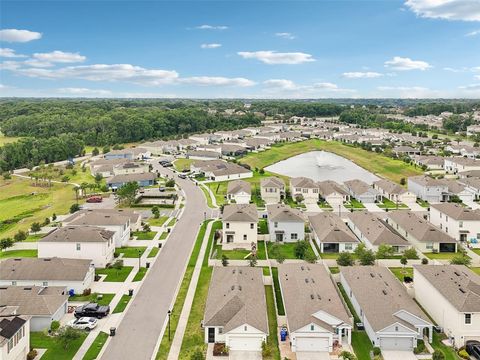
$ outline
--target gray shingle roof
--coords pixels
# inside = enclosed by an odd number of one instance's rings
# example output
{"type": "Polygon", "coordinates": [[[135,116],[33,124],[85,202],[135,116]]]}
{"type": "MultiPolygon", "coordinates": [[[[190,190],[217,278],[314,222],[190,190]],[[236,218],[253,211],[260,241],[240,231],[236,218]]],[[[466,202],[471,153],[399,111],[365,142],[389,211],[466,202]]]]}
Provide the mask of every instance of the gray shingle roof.
{"type": "Polygon", "coordinates": [[[440,179],[435,179],[429,176],[424,175],[421,175],[417,176],[409,177],[408,180],[417,184],[428,187],[433,186],[446,186],[443,181],[439,180],[440,179]]]}
{"type": "Polygon", "coordinates": [[[42,315],[52,315],[56,313],[63,304],[67,301],[68,295],[65,287],[42,287],[34,286],[30,287],[22,286],[11,286],[7,287],[0,287],[0,306],[18,306],[17,313],[23,315],[37,316],[42,315]]]}
{"type": "Polygon", "coordinates": [[[248,182],[241,180],[235,180],[229,182],[227,188],[227,194],[236,194],[240,192],[246,192],[247,194],[251,194],[251,184],[248,182]]]}
{"type": "Polygon", "coordinates": [[[256,206],[253,204],[229,204],[224,207],[222,219],[224,221],[232,221],[257,222],[258,220],[258,214],[256,206]]]}
{"type": "Polygon", "coordinates": [[[267,212],[269,221],[286,222],[300,222],[304,223],[305,221],[302,215],[302,212],[283,204],[272,204],[267,206],[267,212]]]}
{"type": "Polygon", "coordinates": [[[148,173],[143,173],[123,174],[114,176],[108,179],[107,182],[108,184],[117,183],[124,183],[129,182],[150,180],[155,180],[157,176],[155,175],[157,174],[146,172],[148,173]]]}
{"type": "Polygon", "coordinates": [[[21,280],[37,280],[52,281],[56,280],[63,281],[83,281],[90,268],[91,260],[56,258],[13,258],[7,259],[1,262],[0,271],[0,279],[12,281],[21,280]]]}
{"type": "Polygon", "coordinates": [[[122,215],[115,213],[109,213],[99,212],[93,211],[95,212],[84,212],[72,220],[68,225],[76,226],[80,225],[85,226],[105,226],[112,225],[117,226],[124,225],[130,221],[130,217],[126,215],[122,215]]]}
{"type": "Polygon", "coordinates": [[[283,180],[277,177],[269,177],[265,178],[262,178],[261,181],[261,187],[271,187],[275,188],[284,189],[285,187],[283,180]]]}
{"type": "Polygon", "coordinates": [[[131,223],[135,223],[141,218],[141,214],[134,211],[130,209],[85,209],[76,212],[63,221],[66,223],[73,221],[82,216],[86,214],[97,214],[121,216],[129,217],[131,223]]]}
{"type": "Polygon", "coordinates": [[[309,216],[309,220],[312,228],[321,243],[358,243],[359,241],[354,235],[349,228],[338,215],[336,215],[330,212],[322,212],[313,216],[309,216]]]}
{"type": "Polygon", "coordinates": [[[46,236],[39,240],[41,242],[72,242],[76,243],[83,242],[107,242],[113,238],[114,232],[99,227],[87,226],[82,227],[72,226],[65,227],[59,228],[51,232],[46,236]]]}
{"type": "Polygon", "coordinates": [[[438,204],[432,204],[431,207],[437,210],[453,219],[458,220],[465,220],[480,221],[480,209],[475,210],[469,209],[455,203],[440,203],[438,204]]]}
{"type": "Polygon", "coordinates": [[[375,186],[376,186],[381,189],[390,194],[396,194],[400,195],[405,193],[407,190],[398,184],[395,183],[389,180],[383,179],[374,182],[375,186]]]}
{"type": "Polygon", "coordinates": [[[313,180],[309,178],[303,177],[295,177],[297,178],[292,178],[290,181],[293,187],[296,188],[317,188],[319,187],[317,183],[313,180]]]}

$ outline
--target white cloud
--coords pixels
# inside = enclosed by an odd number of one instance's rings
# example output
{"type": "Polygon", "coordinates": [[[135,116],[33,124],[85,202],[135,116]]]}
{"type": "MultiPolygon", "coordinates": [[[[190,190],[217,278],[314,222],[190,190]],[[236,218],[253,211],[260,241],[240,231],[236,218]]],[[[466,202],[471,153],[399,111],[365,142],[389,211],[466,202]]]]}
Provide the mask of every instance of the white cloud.
{"type": "Polygon", "coordinates": [[[294,90],[298,89],[298,87],[293,81],[285,79],[271,79],[263,82],[264,85],[269,88],[275,88],[283,90],[294,90]]]}
{"type": "Polygon", "coordinates": [[[230,86],[243,87],[247,87],[255,85],[254,81],[244,78],[234,78],[220,77],[200,76],[195,77],[191,77],[181,78],[180,77],[179,82],[184,83],[202,86],[230,86]]]}
{"type": "Polygon", "coordinates": [[[21,66],[21,62],[17,61],[3,61],[0,65],[0,69],[4,70],[8,70],[13,71],[17,69],[21,66]]]}
{"type": "Polygon", "coordinates": [[[16,54],[15,50],[8,48],[0,48],[0,57],[13,58],[23,58],[27,56],[24,56],[26,55],[16,54]]]}
{"type": "Polygon", "coordinates": [[[480,91],[480,83],[474,83],[476,84],[471,84],[463,86],[459,86],[459,90],[460,89],[468,91],[480,91]]]}
{"type": "Polygon", "coordinates": [[[470,37],[480,35],[480,30],[475,30],[473,31],[472,31],[468,33],[467,33],[464,35],[470,37]]]}
{"type": "Polygon", "coordinates": [[[81,55],[78,53],[65,52],[57,50],[49,53],[37,53],[33,54],[34,58],[40,61],[46,62],[61,63],[69,63],[82,62],[86,60],[86,57],[81,55]]]}
{"type": "Polygon", "coordinates": [[[478,80],[480,80],[480,75],[475,75],[474,78],[478,80]]]}
{"type": "Polygon", "coordinates": [[[201,44],[200,48],[201,47],[203,49],[213,49],[221,47],[222,45],[218,43],[207,43],[205,44],[201,44]]]}
{"type": "Polygon", "coordinates": [[[266,64],[299,64],[307,62],[311,62],[315,61],[312,55],[300,52],[292,52],[282,53],[274,51],[257,51],[255,52],[238,52],[237,54],[246,59],[256,59],[266,64]]]}
{"type": "Polygon", "coordinates": [[[13,42],[22,42],[20,43],[28,42],[34,40],[40,39],[43,35],[40,33],[27,30],[9,29],[0,30],[0,41],[13,42]]]}
{"type": "Polygon", "coordinates": [[[432,67],[431,65],[424,61],[417,60],[413,60],[409,58],[405,58],[396,56],[391,60],[389,60],[384,63],[385,67],[391,68],[395,70],[401,71],[416,70],[420,70],[424,71],[432,67]]]}
{"type": "Polygon", "coordinates": [[[406,0],[405,5],[418,16],[426,18],[469,21],[480,21],[480,2],[477,0],[406,0]]]}
{"type": "Polygon", "coordinates": [[[339,96],[354,93],[356,90],[339,88],[338,85],[330,82],[321,82],[305,85],[301,85],[287,79],[270,79],[263,82],[264,88],[264,92],[270,97],[306,98],[313,97],[320,97],[339,96]]]}
{"type": "Polygon", "coordinates": [[[381,93],[380,97],[384,97],[413,98],[430,98],[437,97],[441,94],[436,90],[432,90],[428,88],[419,86],[381,86],[376,88],[383,93],[381,93]]]}
{"type": "Polygon", "coordinates": [[[97,89],[81,88],[75,88],[72,87],[68,88],[63,88],[57,89],[58,92],[64,94],[68,94],[80,96],[108,96],[112,94],[112,92],[108,90],[97,89]]]}
{"type": "Polygon", "coordinates": [[[383,76],[383,74],[376,72],[366,71],[368,72],[346,72],[342,74],[344,76],[343,77],[351,79],[370,78],[377,78],[383,76]]]}
{"type": "Polygon", "coordinates": [[[53,67],[54,65],[53,63],[45,61],[41,61],[36,59],[27,59],[22,63],[28,66],[44,68],[53,67]]]}
{"type": "Polygon", "coordinates": [[[228,29],[228,26],[220,25],[214,25],[202,24],[204,25],[197,26],[196,29],[205,30],[224,30],[228,29]]]}
{"type": "MultiPolygon", "coordinates": [[[[339,90],[338,86],[335,84],[328,82],[318,82],[320,83],[315,83],[311,86],[315,89],[336,90],[339,90]]],[[[341,90],[345,90],[347,89],[343,89],[341,90]]]]}
{"type": "Polygon", "coordinates": [[[292,40],[296,38],[292,33],[286,32],[279,32],[275,33],[275,36],[290,40],[292,40]]]}

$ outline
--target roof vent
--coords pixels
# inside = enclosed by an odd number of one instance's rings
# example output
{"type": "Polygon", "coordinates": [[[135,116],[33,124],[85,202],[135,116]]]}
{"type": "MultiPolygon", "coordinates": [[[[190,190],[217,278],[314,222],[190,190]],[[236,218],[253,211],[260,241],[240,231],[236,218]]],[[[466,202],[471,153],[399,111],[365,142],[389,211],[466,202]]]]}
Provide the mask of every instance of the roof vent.
{"type": "Polygon", "coordinates": [[[387,295],[387,291],[386,290],[382,290],[382,293],[385,295],[387,295]]]}
{"type": "Polygon", "coordinates": [[[312,300],[314,299],[314,295],[312,293],[310,296],[312,300]]]}
{"type": "Polygon", "coordinates": [[[231,287],[232,292],[235,288],[235,286],[233,284],[231,287]]]}
{"type": "Polygon", "coordinates": [[[308,278],[305,278],[305,283],[309,283],[309,282],[308,278]]]}

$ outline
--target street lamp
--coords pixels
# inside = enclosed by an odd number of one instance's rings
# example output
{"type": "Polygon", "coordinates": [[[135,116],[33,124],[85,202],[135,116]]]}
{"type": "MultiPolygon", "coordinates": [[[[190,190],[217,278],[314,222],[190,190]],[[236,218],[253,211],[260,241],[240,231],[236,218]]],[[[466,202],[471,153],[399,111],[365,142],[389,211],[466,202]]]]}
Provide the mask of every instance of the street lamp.
{"type": "Polygon", "coordinates": [[[207,214],[208,213],[204,212],[204,221],[206,221],[207,214]]]}
{"type": "Polygon", "coordinates": [[[341,216],[341,206],[339,203],[338,208],[339,212],[339,216],[341,216]]]}
{"type": "Polygon", "coordinates": [[[171,339],[170,330],[170,320],[172,312],[171,310],[168,310],[167,315],[168,313],[168,335],[169,343],[171,339]]]}

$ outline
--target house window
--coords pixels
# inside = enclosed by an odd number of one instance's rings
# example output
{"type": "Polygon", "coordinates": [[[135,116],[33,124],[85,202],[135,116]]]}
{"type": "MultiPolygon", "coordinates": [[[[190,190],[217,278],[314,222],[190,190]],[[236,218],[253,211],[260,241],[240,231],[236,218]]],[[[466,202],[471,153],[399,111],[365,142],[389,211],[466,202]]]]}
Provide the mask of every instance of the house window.
{"type": "Polygon", "coordinates": [[[243,236],[243,240],[246,241],[247,240],[247,236],[245,233],[243,236]]]}
{"type": "Polygon", "coordinates": [[[292,233],[291,236],[291,240],[297,240],[298,236],[298,234],[296,233],[292,233]]]}
{"type": "Polygon", "coordinates": [[[308,193],[308,189],[303,189],[302,192],[304,193],[308,193]]]}
{"type": "Polygon", "coordinates": [[[467,313],[465,315],[465,324],[471,324],[471,315],[473,314],[467,313]]]}
{"type": "Polygon", "coordinates": [[[16,286],[17,285],[17,281],[12,281],[12,286],[16,286]]]}
{"type": "Polygon", "coordinates": [[[278,222],[274,222],[274,227],[277,228],[278,228],[278,222]]]}
{"type": "Polygon", "coordinates": [[[445,217],[446,222],[448,222],[448,216],[445,217]]]}
{"type": "Polygon", "coordinates": [[[345,245],[345,250],[352,250],[353,248],[353,244],[349,243],[348,243],[346,244],[345,245]]]}
{"type": "Polygon", "coordinates": [[[247,331],[247,326],[245,324],[244,329],[244,331],[247,331]]]}
{"type": "Polygon", "coordinates": [[[319,193],[319,189],[313,189],[313,193],[319,193]]]}
{"type": "Polygon", "coordinates": [[[250,229],[254,229],[254,223],[251,223],[250,225],[250,229]]]}
{"type": "Polygon", "coordinates": [[[42,286],[47,287],[48,286],[48,282],[46,281],[45,280],[42,284],[42,286]]]}
{"type": "Polygon", "coordinates": [[[398,333],[399,329],[398,326],[395,326],[395,331],[397,331],[398,333]]]}
{"type": "Polygon", "coordinates": [[[223,332],[223,328],[218,328],[218,334],[222,334],[223,332]]]}
{"type": "Polygon", "coordinates": [[[432,250],[433,248],[433,243],[427,243],[426,245],[426,249],[432,250]]]}
{"type": "Polygon", "coordinates": [[[314,328],[315,330],[313,323],[310,327],[310,330],[313,331],[314,331],[314,328]]]}
{"type": "Polygon", "coordinates": [[[445,228],[446,233],[448,233],[448,227],[445,228]]]}
{"type": "Polygon", "coordinates": [[[228,223],[226,223],[226,229],[229,229],[230,228],[230,224],[228,223]]]}
{"type": "Polygon", "coordinates": [[[76,245],[76,250],[79,251],[81,250],[81,245],[82,244],[78,243],[76,245]]]}
{"type": "Polygon", "coordinates": [[[463,221],[459,221],[459,228],[463,228],[463,221]]]}
{"type": "Polygon", "coordinates": [[[478,241],[479,239],[480,241],[480,233],[477,233],[477,237],[476,235],[478,241]]]}

